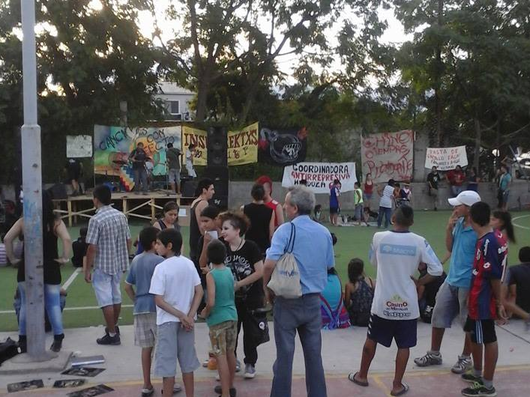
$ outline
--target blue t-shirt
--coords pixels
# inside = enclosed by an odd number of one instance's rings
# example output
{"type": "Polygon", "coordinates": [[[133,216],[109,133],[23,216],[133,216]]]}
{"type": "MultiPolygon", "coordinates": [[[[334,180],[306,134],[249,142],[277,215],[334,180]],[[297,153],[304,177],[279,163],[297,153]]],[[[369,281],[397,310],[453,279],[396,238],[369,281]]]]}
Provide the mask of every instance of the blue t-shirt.
{"type": "Polygon", "coordinates": [[[150,294],[149,291],[151,283],[151,279],[156,266],[164,260],[164,258],[153,253],[145,252],[136,256],[135,256],[132,262],[131,267],[125,283],[136,286],[136,300],[134,304],[133,314],[137,314],[156,313],[156,306],[154,298],[154,295],[150,294]]]}
{"type": "Polygon", "coordinates": [[[298,264],[301,278],[302,294],[317,293],[321,293],[327,285],[327,270],[335,265],[333,246],[331,235],[327,228],[314,221],[307,215],[299,215],[291,222],[282,224],[276,231],[273,236],[271,243],[271,247],[266,251],[266,259],[277,261],[286,251],[290,236],[292,227],[291,223],[295,224],[296,233],[293,253],[298,264]]]}
{"type": "Polygon", "coordinates": [[[465,227],[465,220],[462,216],[457,222],[453,231],[453,242],[450,267],[448,275],[446,280],[449,285],[461,288],[470,288],[476,243],[478,238],[475,232],[471,226],[465,227]]]}
{"type": "Polygon", "coordinates": [[[500,176],[499,185],[500,189],[503,191],[505,191],[508,187],[508,185],[512,178],[510,174],[506,173],[507,174],[503,174],[500,176]]]}

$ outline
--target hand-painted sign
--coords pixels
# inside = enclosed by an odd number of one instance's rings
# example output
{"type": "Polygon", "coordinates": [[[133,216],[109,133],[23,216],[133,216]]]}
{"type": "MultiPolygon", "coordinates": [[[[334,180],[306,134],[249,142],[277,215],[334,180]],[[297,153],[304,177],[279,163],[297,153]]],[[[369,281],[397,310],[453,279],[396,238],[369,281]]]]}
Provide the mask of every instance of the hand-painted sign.
{"type": "Polygon", "coordinates": [[[67,158],[79,158],[92,157],[92,136],[88,135],[77,135],[73,136],[68,134],[66,137],[66,154],[67,158]]]}
{"type": "Polygon", "coordinates": [[[458,164],[459,166],[464,167],[468,165],[467,155],[465,146],[458,146],[460,147],[440,148],[427,148],[425,164],[425,168],[431,168],[435,166],[441,171],[445,171],[454,170],[458,164]]]}
{"type": "Polygon", "coordinates": [[[307,139],[308,131],[306,127],[303,127],[298,130],[280,130],[265,128],[262,127],[260,131],[259,147],[260,151],[260,160],[271,163],[283,166],[295,164],[305,160],[307,149],[307,139]]]}
{"type": "Polygon", "coordinates": [[[258,138],[259,124],[255,123],[248,126],[239,131],[229,131],[227,136],[228,142],[228,165],[240,165],[254,163],[258,162],[258,138]]]}
{"type": "Polygon", "coordinates": [[[290,187],[299,184],[301,180],[307,180],[307,187],[316,193],[324,193],[328,194],[330,190],[330,184],[337,178],[341,183],[341,192],[354,191],[354,185],[356,181],[355,163],[314,163],[304,162],[285,167],[283,175],[282,184],[283,187],[290,187]]]}
{"type": "Polygon", "coordinates": [[[361,155],[362,159],[362,170],[364,175],[371,173],[373,179],[376,183],[389,181],[389,179],[402,180],[410,180],[413,172],[413,152],[414,132],[410,130],[398,131],[400,132],[370,134],[362,139],[361,155]]]}
{"type": "Polygon", "coordinates": [[[187,126],[182,126],[182,153],[187,153],[188,148],[190,144],[195,144],[195,149],[193,161],[193,165],[198,165],[200,166],[207,165],[207,132],[202,130],[195,129],[187,126]]]}

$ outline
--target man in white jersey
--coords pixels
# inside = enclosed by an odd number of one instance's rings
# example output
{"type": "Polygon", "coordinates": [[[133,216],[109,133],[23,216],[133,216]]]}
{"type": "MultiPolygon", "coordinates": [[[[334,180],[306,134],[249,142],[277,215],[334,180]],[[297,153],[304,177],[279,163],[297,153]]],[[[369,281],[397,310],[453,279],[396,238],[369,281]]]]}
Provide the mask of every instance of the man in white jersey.
{"type": "Polygon", "coordinates": [[[413,223],[413,209],[407,205],[397,209],[392,217],[393,230],[376,233],[373,238],[370,254],[370,262],[377,267],[377,282],[371,310],[371,316],[368,327],[367,338],[363,348],[361,366],[359,372],[350,374],[348,379],[361,386],[369,386],[367,376],[370,365],[375,355],[377,343],[390,347],[394,338],[398,348],[396,359],[396,368],[391,395],[396,396],[405,394],[409,388],[402,380],[410,354],[410,348],[415,346],[417,341],[417,320],[419,313],[417,286],[412,276],[416,273],[419,263],[426,263],[428,274],[416,283],[426,284],[443,273],[443,267],[436,255],[427,241],[422,237],[409,231],[410,227],[413,223]]]}

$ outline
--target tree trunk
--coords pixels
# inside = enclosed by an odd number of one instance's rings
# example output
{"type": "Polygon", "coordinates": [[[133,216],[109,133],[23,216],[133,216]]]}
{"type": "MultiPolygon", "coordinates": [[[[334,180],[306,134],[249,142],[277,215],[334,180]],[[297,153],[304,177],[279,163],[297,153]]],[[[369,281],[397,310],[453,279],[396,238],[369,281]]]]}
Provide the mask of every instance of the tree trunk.
{"type": "Polygon", "coordinates": [[[245,102],[242,111],[241,117],[241,121],[246,123],[247,121],[250,110],[255,100],[256,95],[261,81],[261,77],[253,79],[249,87],[247,92],[245,102]]]}
{"type": "MultiPolygon", "coordinates": [[[[435,91],[435,103],[436,125],[436,132],[437,146],[440,147],[442,146],[443,137],[442,116],[442,103],[440,95],[441,87],[441,83],[442,71],[443,63],[441,55],[442,50],[441,48],[441,44],[439,44],[436,50],[436,69],[437,71],[435,91]]],[[[441,27],[443,24],[443,12],[444,0],[438,0],[438,25],[441,27]]]]}
{"type": "Polygon", "coordinates": [[[473,165],[476,169],[477,175],[480,175],[479,162],[481,145],[482,133],[482,129],[481,129],[479,120],[477,116],[475,116],[474,121],[475,131],[476,137],[475,146],[474,161],[473,165]]]}

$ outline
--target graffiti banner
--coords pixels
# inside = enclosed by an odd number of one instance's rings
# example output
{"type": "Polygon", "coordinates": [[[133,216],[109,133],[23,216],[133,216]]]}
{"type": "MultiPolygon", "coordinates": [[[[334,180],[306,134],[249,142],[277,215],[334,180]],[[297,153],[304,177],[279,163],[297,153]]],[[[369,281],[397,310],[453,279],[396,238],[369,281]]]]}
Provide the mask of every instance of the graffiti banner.
{"type": "Polygon", "coordinates": [[[202,130],[195,129],[187,126],[182,126],[182,153],[185,154],[190,144],[196,144],[195,153],[193,164],[200,166],[207,165],[207,132],[202,130]]]}
{"type": "Polygon", "coordinates": [[[94,161],[95,167],[94,171],[96,174],[111,175],[123,177],[125,174],[132,175],[128,156],[135,147],[137,143],[142,142],[148,155],[153,161],[153,175],[166,175],[166,160],[165,151],[168,143],[172,143],[176,147],[181,147],[181,126],[176,126],[170,127],[128,128],[122,127],[94,125],[94,161]]]}
{"type": "Polygon", "coordinates": [[[458,146],[460,147],[440,148],[427,148],[425,164],[425,168],[431,168],[435,166],[441,171],[445,171],[454,170],[458,164],[459,166],[464,167],[468,165],[467,155],[465,146],[458,146]]]}
{"type": "Polygon", "coordinates": [[[260,161],[282,166],[292,165],[304,161],[307,153],[307,139],[308,131],[305,126],[299,129],[285,130],[280,130],[262,127],[260,130],[259,144],[259,151],[260,161]]]}
{"type": "Polygon", "coordinates": [[[227,136],[228,142],[228,165],[240,165],[254,163],[258,162],[258,123],[252,124],[239,131],[229,131],[227,136]]]}
{"type": "Polygon", "coordinates": [[[299,184],[301,180],[307,180],[307,187],[311,189],[314,193],[324,193],[329,194],[330,188],[330,184],[336,179],[341,180],[341,192],[354,191],[354,185],[356,181],[355,163],[316,163],[304,162],[285,167],[283,175],[282,184],[283,187],[290,187],[299,184]]]}
{"type": "Polygon", "coordinates": [[[392,133],[383,133],[373,134],[363,137],[361,150],[362,164],[362,171],[364,175],[371,173],[373,179],[376,183],[385,182],[392,178],[398,181],[410,180],[413,172],[413,151],[414,133],[411,129],[392,133]]]}
{"type": "Polygon", "coordinates": [[[77,135],[73,136],[68,134],[66,137],[66,154],[67,158],[79,158],[92,157],[92,136],[88,135],[77,135]]]}

